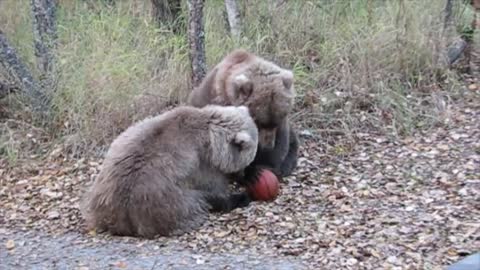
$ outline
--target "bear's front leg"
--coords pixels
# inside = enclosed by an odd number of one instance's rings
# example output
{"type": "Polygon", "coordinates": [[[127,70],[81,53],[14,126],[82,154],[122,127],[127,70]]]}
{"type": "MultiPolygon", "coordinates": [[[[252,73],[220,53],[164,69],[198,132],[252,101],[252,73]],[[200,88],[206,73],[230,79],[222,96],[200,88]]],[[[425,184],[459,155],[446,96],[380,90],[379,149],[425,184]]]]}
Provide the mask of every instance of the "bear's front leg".
{"type": "Polygon", "coordinates": [[[237,208],[242,208],[248,206],[252,200],[249,195],[245,192],[240,192],[238,193],[234,193],[226,196],[217,194],[209,193],[205,196],[206,201],[211,207],[210,212],[222,212],[226,213],[231,211],[237,208]]]}
{"type": "Polygon", "coordinates": [[[282,176],[283,177],[287,177],[291,175],[296,168],[297,166],[298,157],[299,141],[298,137],[295,131],[291,126],[289,132],[290,133],[289,138],[289,145],[288,152],[285,157],[280,167],[280,172],[282,176]]]}

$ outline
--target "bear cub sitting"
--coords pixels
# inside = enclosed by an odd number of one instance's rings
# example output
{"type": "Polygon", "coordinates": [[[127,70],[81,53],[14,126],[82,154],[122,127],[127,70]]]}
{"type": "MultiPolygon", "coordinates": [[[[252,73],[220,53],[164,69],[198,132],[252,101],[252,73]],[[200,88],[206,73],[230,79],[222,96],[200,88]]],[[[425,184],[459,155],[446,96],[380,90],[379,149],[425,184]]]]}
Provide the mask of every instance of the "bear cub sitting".
{"type": "Polygon", "coordinates": [[[116,235],[146,237],[177,235],[193,230],[199,226],[206,220],[209,211],[229,211],[250,204],[250,199],[245,192],[228,194],[229,179],[228,175],[242,170],[252,162],[256,154],[258,141],[258,130],[246,107],[222,106],[210,105],[200,108],[181,106],[152,118],[148,118],[130,127],[115,139],[108,150],[101,171],[82,202],[82,211],[89,230],[95,228],[116,235]]]}

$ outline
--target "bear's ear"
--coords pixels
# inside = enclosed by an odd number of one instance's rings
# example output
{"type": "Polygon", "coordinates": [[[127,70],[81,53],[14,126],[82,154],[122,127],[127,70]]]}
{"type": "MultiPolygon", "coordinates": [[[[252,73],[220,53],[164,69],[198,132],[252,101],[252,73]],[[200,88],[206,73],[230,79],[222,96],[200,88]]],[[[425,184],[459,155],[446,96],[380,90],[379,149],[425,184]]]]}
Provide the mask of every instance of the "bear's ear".
{"type": "Polygon", "coordinates": [[[240,74],[235,77],[233,81],[234,85],[235,97],[237,99],[245,99],[250,96],[253,90],[253,83],[247,76],[243,74],[240,74]]]}
{"type": "Polygon", "coordinates": [[[246,132],[245,131],[241,131],[236,134],[232,141],[232,144],[238,148],[240,150],[247,148],[247,147],[253,140],[251,136],[246,132]]]}
{"type": "Polygon", "coordinates": [[[293,77],[293,72],[287,70],[283,72],[282,76],[282,80],[283,84],[286,89],[290,89],[292,87],[293,81],[294,75],[293,77]]]}

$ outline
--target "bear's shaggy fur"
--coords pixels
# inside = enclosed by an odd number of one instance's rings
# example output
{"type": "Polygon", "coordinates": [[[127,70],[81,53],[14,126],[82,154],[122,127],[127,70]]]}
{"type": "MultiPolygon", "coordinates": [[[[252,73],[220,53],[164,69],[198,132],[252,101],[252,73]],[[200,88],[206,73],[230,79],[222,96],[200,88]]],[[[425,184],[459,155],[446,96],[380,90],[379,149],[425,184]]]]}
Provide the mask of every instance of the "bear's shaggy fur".
{"type": "Polygon", "coordinates": [[[189,104],[196,107],[202,107],[210,104],[225,105],[223,106],[233,105],[237,106],[244,105],[248,107],[251,115],[254,119],[259,131],[259,145],[256,157],[253,163],[249,165],[245,171],[244,180],[248,182],[255,181],[255,177],[261,167],[268,167],[279,177],[284,177],[290,175],[297,165],[298,137],[289,122],[288,117],[293,108],[295,93],[293,82],[293,74],[290,70],[284,69],[275,64],[242,49],[238,49],[233,51],[228,55],[210,71],[200,85],[192,91],[188,100],[189,104]]]}
{"type": "Polygon", "coordinates": [[[212,106],[200,108],[181,106],[155,117],[146,119],[130,127],[115,139],[111,145],[104,161],[101,171],[90,189],[87,193],[82,204],[82,209],[88,229],[96,228],[102,231],[108,231],[114,235],[137,236],[151,238],[157,235],[165,236],[181,234],[196,228],[203,223],[209,211],[230,211],[235,208],[248,205],[250,201],[246,193],[229,194],[228,189],[229,179],[227,175],[243,170],[255,157],[258,141],[258,131],[245,106],[212,106]]]}

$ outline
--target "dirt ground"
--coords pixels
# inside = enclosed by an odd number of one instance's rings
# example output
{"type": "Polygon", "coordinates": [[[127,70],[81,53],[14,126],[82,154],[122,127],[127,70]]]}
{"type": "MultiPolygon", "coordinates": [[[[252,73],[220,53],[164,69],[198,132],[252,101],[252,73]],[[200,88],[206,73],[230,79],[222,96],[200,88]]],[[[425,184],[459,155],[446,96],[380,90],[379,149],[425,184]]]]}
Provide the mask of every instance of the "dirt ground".
{"type": "MultiPolygon", "coordinates": [[[[177,238],[160,238],[152,240],[114,237],[104,234],[90,234],[83,231],[78,206],[80,196],[95,177],[100,168],[101,160],[90,159],[70,160],[63,156],[61,147],[50,152],[47,158],[34,158],[10,169],[3,160],[0,169],[0,269],[286,269],[442,269],[463,257],[480,249],[480,91],[466,90],[466,96],[448,108],[444,125],[427,132],[420,132],[410,137],[398,139],[366,133],[359,134],[355,143],[342,143],[341,139],[334,145],[325,144],[321,132],[300,129],[303,141],[297,171],[282,184],[280,196],[272,203],[258,202],[224,215],[212,215],[209,221],[197,231],[177,238]]],[[[36,134],[29,137],[35,144],[36,134]]]]}

